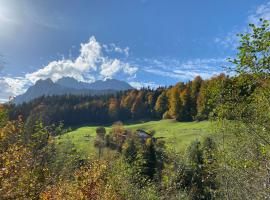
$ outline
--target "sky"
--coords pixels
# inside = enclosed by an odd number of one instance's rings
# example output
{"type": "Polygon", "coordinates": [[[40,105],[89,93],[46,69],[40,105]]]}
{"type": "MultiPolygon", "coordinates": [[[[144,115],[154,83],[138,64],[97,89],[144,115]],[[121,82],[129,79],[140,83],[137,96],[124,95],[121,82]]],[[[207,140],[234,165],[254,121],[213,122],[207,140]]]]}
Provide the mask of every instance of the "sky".
{"type": "Polygon", "coordinates": [[[171,85],[181,81],[188,81],[199,75],[205,79],[222,72],[226,72],[227,58],[235,56],[238,42],[237,33],[248,32],[248,23],[258,24],[261,17],[270,21],[270,0],[264,0],[162,0],[60,0],[0,0],[0,102],[7,101],[10,97],[23,93],[30,86],[34,84],[37,80],[51,78],[54,82],[63,77],[72,77],[84,82],[90,82],[112,78],[123,80],[138,88],[146,86],[154,87],[171,85]]]}

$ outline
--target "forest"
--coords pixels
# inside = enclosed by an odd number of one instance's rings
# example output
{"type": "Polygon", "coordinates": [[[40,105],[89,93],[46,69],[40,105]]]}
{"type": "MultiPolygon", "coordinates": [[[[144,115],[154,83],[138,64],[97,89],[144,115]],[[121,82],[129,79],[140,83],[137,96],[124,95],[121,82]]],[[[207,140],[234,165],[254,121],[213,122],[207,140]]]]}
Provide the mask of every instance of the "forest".
{"type": "Polygon", "coordinates": [[[179,121],[199,121],[208,119],[215,109],[219,109],[225,95],[233,90],[234,93],[241,92],[241,94],[234,94],[247,99],[254,91],[268,80],[264,79],[259,83],[255,83],[255,77],[246,73],[235,77],[231,77],[221,74],[210,79],[204,80],[199,76],[192,81],[186,83],[180,82],[175,85],[168,88],[159,88],[155,89],[143,88],[140,90],[132,90],[125,92],[120,92],[114,95],[94,96],[74,96],[70,95],[62,96],[49,96],[36,99],[28,103],[24,103],[18,106],[10,105],[10,118],[15,119],[19,116],[23,116],[26,122],[26,126],[32,127],[37,120],[41,121],[45,125],[64,123],[65,127],[79,126],[87,124],[98,124],[102,125],[112,123],[116,121],[131,122],[135,122],[141,120],[149,120],[172,119],[179,121]]]}
{"type": "Polygon", "coordinates": [[[160,87],[156,89],[145,88],[118,93],[113,95],[95,96],[56,96],[42,97],[27,103],[16,106],[11,102],[0,106],[0,199],[6,200],[13,199],[91,199],[95,200],[156,199],[189,199],[193,200],[210,199],[270,199],[270,175],[269,171],[270,159],[270,33],[269,22],[261,19],[260,26],[250,25],[250,33],[239,35],[240,39],[237,56],[228,60],[233,64],[232,75],[221,74],[204,80],[199,76],[188,82],[180,82],[170,87],[160,87]],[[195,140],[182,152],[176,152],[172,149],[167,148],[166,142],[161,138],[155,136],[155,132],[149,132],[143,137],[136,132],[124,128],[123,123],[134,123],[144,120],[161,120],[172,119],[180,122],[210,120],[215,128],[215,133],[200,140],[195,140]],[[63,151],[55,141],[57,137],[66,133],[69,128],[78,127],[87,124],[95,124],[99,126],[96,130],[95,142],[91,144],[97,149],[97,155],[82,158],[71,142],[68,151],[63,151]],[[103,126],[112,123],[112,129],[108,133],[103,126]]]}

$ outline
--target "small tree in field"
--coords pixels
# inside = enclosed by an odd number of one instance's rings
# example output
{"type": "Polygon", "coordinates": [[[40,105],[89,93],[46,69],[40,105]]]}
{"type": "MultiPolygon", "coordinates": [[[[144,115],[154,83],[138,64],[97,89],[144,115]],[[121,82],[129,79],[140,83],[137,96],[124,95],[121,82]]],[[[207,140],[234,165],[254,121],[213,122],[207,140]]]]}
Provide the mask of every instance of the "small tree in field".
{"type": "Polygon", "coordinates": [[[103,148],[105,147],[105,141],[106,129],[103,127],[99,127],[96,129],[96,133],[95,144],[94,142],[95,146],[96,147],[98,148],[98,152],[99,158],[100,158],[103,152],[103,148]]]}

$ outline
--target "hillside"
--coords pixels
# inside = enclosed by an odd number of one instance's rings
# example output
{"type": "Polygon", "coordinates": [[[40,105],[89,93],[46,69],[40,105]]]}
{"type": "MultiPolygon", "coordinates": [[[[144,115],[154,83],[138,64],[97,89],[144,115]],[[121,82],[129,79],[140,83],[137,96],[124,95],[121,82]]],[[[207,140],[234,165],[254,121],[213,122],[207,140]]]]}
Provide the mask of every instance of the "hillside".
{"type": "MultiPolygon", "coordinates": [[[[178,152],[182,151],[193,141],[197,139],[199,140],[213,132],[212,129],[211,122],[207,121],[197,122],[178,122],[171,120],[162,120],[158,121],[153,121],[142,123],[135,124],[125,125],[125,128],[132,130],[142,129],[146,131],[154,130],[156,133],[155,137],[164,137],[164,139],[169,148],[171,148],[178,152]]],[[[75,130],[58,137],[57,143],[63,148],[68,147],[64,145],[70,141],[74,144],[77,150],[86,156],[89,155],[94,154],[95,150],[93,141],[96,135],[96,130],[97,126],[85,126],[75,130]]],[[[106,130],[107,134],[110,131],[111,127],[107,125],[106,130]]]]}

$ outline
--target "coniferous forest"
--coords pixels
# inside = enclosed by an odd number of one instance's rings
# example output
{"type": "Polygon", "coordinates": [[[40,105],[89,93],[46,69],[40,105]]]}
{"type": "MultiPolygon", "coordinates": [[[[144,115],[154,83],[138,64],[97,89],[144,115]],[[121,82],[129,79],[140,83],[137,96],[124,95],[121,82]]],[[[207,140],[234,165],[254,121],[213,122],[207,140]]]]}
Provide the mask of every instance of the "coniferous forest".
{"type": "Polygon", "coordinates": [[[130,90],[102,96],[77,96],[73,95],[53,96],[44,96],[20,105],[9,103],[1,104],[0,109],[0,199],[6,200],[13,199],[64,199],[122,200],[187,199],[195,200],[208,199],[270,199],[270,176],[269,172],[270,156],[270,39],[269,21],[261,19],[259,27],[251,24],[249,33],[240,34],[240,43],[237,49],[237,56],[229,60],[232,66],[231,75],[221,74],[204,80],[199,76],[188,82],[181,82],[169,87],[161,87],[154,89],[146,88],[130,90]],[[210,121],[213,128],[211,134],[191,142],[183,152],[177,152],[167,144],[163,138],[155,135],[155,131],[133,130],[126,129],[124,125],[128,123],[134,124],[143,121],[157,120],[170,119],[177,123],[193,121],[199,123],[206,120],[210,121]],[[97,125],[94,142],[89,142],[96,150],[93,155],[83,156],[76,148],[71,139],[64,149],[63,144],[58,142],[59,138],[71,130],[86,125],[97,125]],[[111,126],[110,130],[104,127],[111,126]]]}

